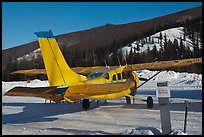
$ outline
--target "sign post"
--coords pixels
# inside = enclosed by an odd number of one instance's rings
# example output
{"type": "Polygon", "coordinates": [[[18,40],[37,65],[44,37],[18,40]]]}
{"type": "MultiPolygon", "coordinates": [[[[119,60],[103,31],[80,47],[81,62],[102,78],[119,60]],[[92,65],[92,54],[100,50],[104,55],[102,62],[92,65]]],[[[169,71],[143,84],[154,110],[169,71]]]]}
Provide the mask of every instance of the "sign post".
{"type": "Polygon", "coordinates": [[[157,86],[156,95],[158,98],[159,103],[160,107],[160,114],[161,120],[162,134],[165,134],[163,135],[170,133],[172,130],[171,126],[170,111],[170,104],[169,100],[170,94],[170,88],[167,81],[165,82],[157,83],[157,86]]]}

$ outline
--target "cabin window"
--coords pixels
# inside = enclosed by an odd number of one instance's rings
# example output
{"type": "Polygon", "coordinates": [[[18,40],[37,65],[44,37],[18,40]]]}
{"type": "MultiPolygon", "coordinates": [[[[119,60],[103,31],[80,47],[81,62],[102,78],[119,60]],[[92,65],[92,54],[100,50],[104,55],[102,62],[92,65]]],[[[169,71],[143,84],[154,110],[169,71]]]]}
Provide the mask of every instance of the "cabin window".
{"type": "Polygon", "coordinates": [[[117,73],[118,79],[119,80],[121,80],[121,73],[117,73]]]}
{"type": "Polygon", "coordinates": [[[91,78],[91,79],[99,77],[104,73],[94,73],[88,76],[91,78]]]}
{"type": "Polygon", "coordinates": [[[112,79],[114,80],[112,81],[116,81],[116,74],[114,74],[112,79]]]}
{"type": "Polygon", "coordinates": [[[126,73],[122,72],[122,76],[124,80],[125,79],[127,78],[126,73]]]}
{"type": "Polygon", "coordinates": [[[105,73],[103,77],[107,79],[109,79],[109,74],[107,72],[106,75],[105,73]]]}

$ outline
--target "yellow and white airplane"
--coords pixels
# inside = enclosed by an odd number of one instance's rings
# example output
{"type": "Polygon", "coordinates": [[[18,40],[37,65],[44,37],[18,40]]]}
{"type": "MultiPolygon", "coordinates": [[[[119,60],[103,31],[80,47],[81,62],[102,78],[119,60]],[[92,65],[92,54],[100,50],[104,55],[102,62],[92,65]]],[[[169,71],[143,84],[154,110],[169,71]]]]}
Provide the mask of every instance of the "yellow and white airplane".
{"type": "MultiPolygon", "coordinates": [[[[131,71],[147,69],[156,70],[163,70],[172,67],[176,67],[187,66],[198,63],[202,63],[202,58],[196,58],[180,60],[166,61],[162,61],[150,63],[146,63],[129,65],[119,66],[105,67],[101,66],[89,67],[82,67],[70,68],[65,60],[56,40],[52,32],[50,31],[44,31],[40,32],[36,32],[38,39],[43,59],[47,76],[49,81],[50,87],[16,87],[6,92],[4,95],[11,96],[25,96],[38,97],[48,99],[53,101],[57,103],[63,100],[73,103],[83,99],[82,103],[83,109],[88,109],[90,106],[90,100],[103,100],[116,99],[126,97],[127,104],[131,104],[130,98],[142,101],[146,101],[148,109],[153,107],[153,100],[150,96],[145,99],[140,98],[135,96],[138,88],[148,81],[154,77],[159,74],[160,71],[145,82],[139,85],[139,78],[137,74],[131,71]],[[86,77],[82,75],[88,75],[86,77]]],[[[31,70],[29,71],[23,71],[23,73],[34,74],[43,74],[46,72],[43,70],[31,70]]]]}

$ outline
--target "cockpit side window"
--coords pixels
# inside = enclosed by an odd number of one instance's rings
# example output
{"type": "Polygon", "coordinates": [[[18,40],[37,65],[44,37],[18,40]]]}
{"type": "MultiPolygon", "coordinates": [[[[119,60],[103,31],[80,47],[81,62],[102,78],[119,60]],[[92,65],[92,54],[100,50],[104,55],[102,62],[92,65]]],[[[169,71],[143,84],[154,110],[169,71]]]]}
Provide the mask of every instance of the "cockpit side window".
{"type": "Polygon", "coordinates": [[[107,79],[109,79],[109,74],[107,72],[106,75],[105,73],[103,77],[107,79]]]}
{"type": "Polygon", "coordinates": [[[88,76],[88,77],[92,78],[91,79],[99,77],[104,73],[94,73],[88,76]]]}
{"type": "Polygon", "coordinates": [[[112,80],[115,81],[116,81],[116,74],[114,74],[112,80]]]}
{"type": "Polygon", "coordinates": [[[117,73],[118,79],[119,80],[121,80],[121,73],[117,73]]]}
{"type": "Polygon", "coordinates": [[[126,73],[122,72],[122,75],[123,79],[126,79],[127,77],[126,73]]]}

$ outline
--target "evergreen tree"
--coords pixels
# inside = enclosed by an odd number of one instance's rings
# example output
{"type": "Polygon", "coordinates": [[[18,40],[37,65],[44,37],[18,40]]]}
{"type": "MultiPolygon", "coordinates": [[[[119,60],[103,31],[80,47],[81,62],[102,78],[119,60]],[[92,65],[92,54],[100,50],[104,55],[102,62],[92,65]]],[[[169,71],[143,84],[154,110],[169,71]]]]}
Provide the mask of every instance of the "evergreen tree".
{"type": "Polygon", "coordinates": [[[179,53],[178,52],[179,48],[178,41],[177,39],[174,39],[173,44],[172,50],[173,54],[172,52],[173,56],[174,54],[173,59],[178,59],[179,58],[178,55],[179,53]]]}
{"type": "Polygon", "coordinates": [[[200,56],[199,49],[199,39],[197,34],[196,43],[195,41],[193,48],[194,46],[194,57],[199,57],[200,56]]]}
{"type": "Polygon", "coordinates": [[[128,56],[128,62],[131,64],[133,64],[134,60],[133,50],[131,46],[131,49],[128,56]]]}
{"type": "Polygon", "coordinates": [[[147,48],[146,56],[146,60],[147,62],[151,62],[152,61],[152,57],[149,45],[147,48]]]}
{"type": "Polygon", "coordinates": [[[184,59],[184,57],[185,47],[183,43],[183,40],[180,36],[180,39],[179,50],[178,49],[179,53],[179,59],[184,59]]]}
{"type": "Polygon", "coordinates": [[[166,60],[168,59],[168,45],[167,36],[165,32],[164,39],[164,47],[163,51],[164,49],[163,54],[163,59],[166,60]]]}
{"type": "Polygon", "coordinates": [[[156,61],[158,57],[158,53],[159,55],[157,48],[155,44],[154,43],[153,49],[151,51],[152,57],[154,62],[155,61],[156,61]]]}
{"type": "Polygon", "coordinates": [[[160,46],[162,46],[162,41],[163,37],[161,32],[160,31],[159,38],[160,42],[160,46]]]}

